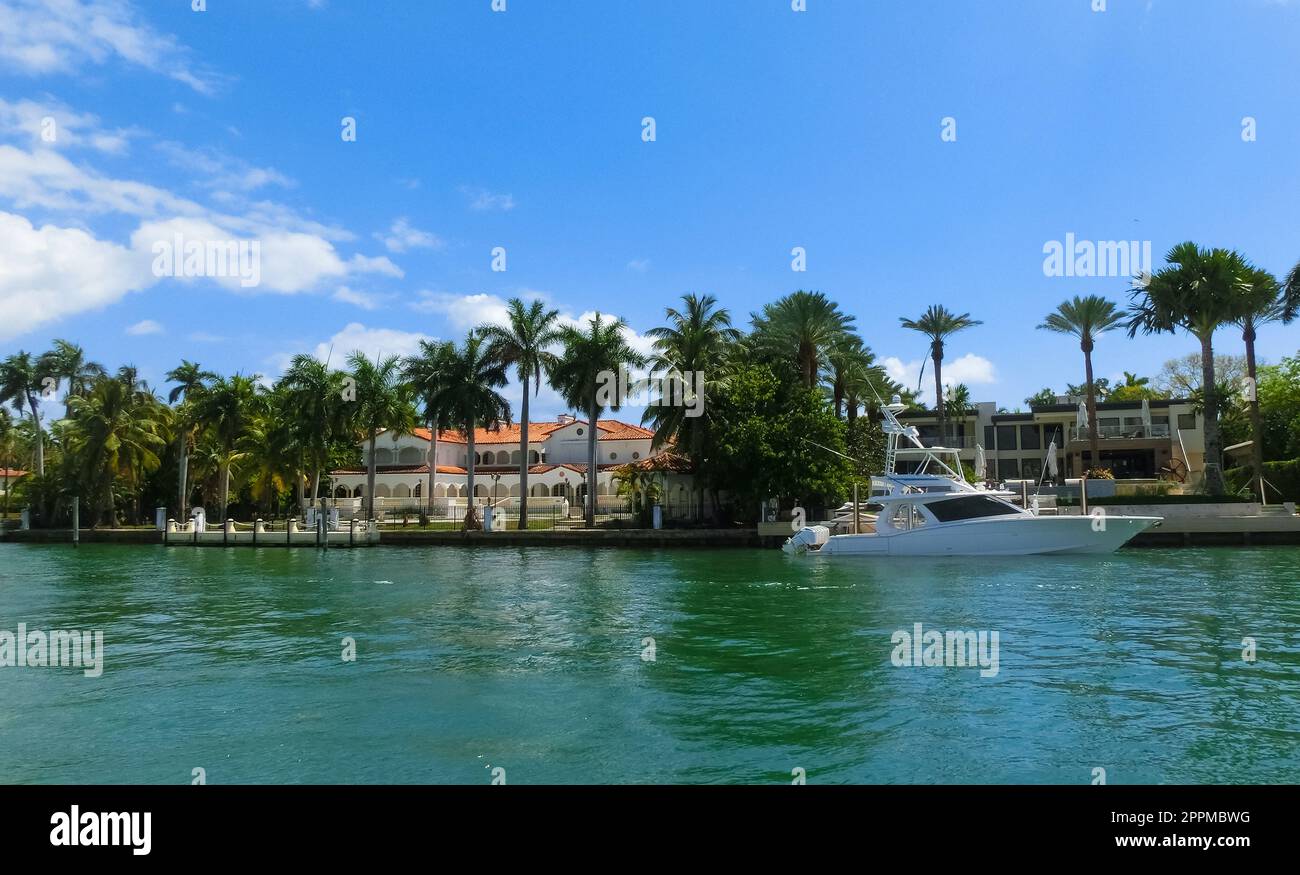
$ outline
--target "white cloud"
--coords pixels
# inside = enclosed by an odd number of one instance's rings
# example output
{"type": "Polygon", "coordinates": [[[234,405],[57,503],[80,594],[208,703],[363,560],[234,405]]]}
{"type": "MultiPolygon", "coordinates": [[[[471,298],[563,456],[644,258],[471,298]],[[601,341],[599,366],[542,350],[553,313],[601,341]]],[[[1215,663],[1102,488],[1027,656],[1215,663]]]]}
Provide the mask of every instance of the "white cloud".
{"type": "Polygon", "coordinates": [[[627,267],[628,269],[639,273],[643,273],[647,272],[651,264],[650,259],[634,259],[628,262],[627,267]]]}
{"type": "Polygon", "coordinates": [[[376,295],[356,291],[346,286],[340,286],[332,296],[333,300],[354,305],[366,310],[375,310],[379,306],[376,295]]]}
{"type": "Polygon", "coordinates": [[[28,75],[44,75],[75,72],[87,64],[98,66],[117,60],[166,76],[204,94],[213,94],[220,77],[193,64],[188,50],[169,34],[161,33],[140,20],[131,0],[3,0],[0,4],[0,64],[28,75]]]}
{"type": "Polygon", "coordinates": [[[482,324],[504,325],[508,320],[507,302],[498,296],[486,294],[457,295],[439,292],[421,291],[409,307],[419,312],[439,314],[445,317],[453,329],[462,333],[482,324]]]}
{"type": "Polygon", "coordinates": [[[150,319],[145,319],[126,328],[125,333],[132,336],[141,336],[155,334],[160,334],[164,332],[163,326],[159,323],[150,319]]]}
{"type": "MultiPolygon", "coordinates": [[[[998,382],[996,369],[990,360],[972,353],[968,353],[955,359],[944,359],[942,373],[945,387],[957,384],[965,384],[969,386],[988,385],[998,382]]],[[[910,390],[917,386],[923,362],[926,370],[919,398],[932,400],[933,382],[932,361],[917,359],[905,362],[893,356],[882,359],[881,363],[889,377],[910,390]]]]}
{"type": "Polygon", "coordinates": [[[440,249],[444,245],[442,240],[433,233],[414,228],[404,216],[395,220],[387,232],[375,233],[375,238],[381,241],[390,252],[397,253],[403,253],[413,249],[440,249]]]}
{"type": "Polygon", "coordinates": [[[195,175],[195,180],[205,188],[248,192],[267,186],[291,187],[295,184],[293,180],[273,168],[256,167],[242,160],[211,148],[191,148],[173,141],[161,141],[154,146],[173,166],[195,175]]]}
{"type": "Polygon", "coordinates": [[[514,209],[516,204],[511,194],[502,194],[494,193],[482,188],[461,187],[461,193],[467,198],[470,209],[477,211],[491,211],[496,210],[507,212],[514,209]]]}
{"type": "Polygon", "coordinates": [[[71,314],[100,309],[114,303],[130,292],[146,288],[155,282],[148,268],[148,262],[126,247],[100,240],[81,229],[59,227],[49,224],[36,228],[23,216],[0,211],[0,340],[6,340],[71,314]]]}
{"type": "Polygon", "coordinates": [[[419,341],[436,339],[422,333],[383,328],[369,328],[361,323],[354,322],[347,325],[328,340],[317,345],[313,354],[322,361],[328,360],[333,367],[343,368],[346,358],[354,352],[358,352],[372,360],[393,355],[408,356],[419,352],[419,341]]]}
{"type": "Polygon", "coordinates": [[[141,135],[141,131],[134,129],[107,129],[102,127],[99,118],[92,114],[75,112],[52,98],[37,101],[29,99],[10,101],[0,98],[0,129],[11,133],[36,148],[88,147],[102,153],[121,154],[129,150],[129,139],[141,135]]]}

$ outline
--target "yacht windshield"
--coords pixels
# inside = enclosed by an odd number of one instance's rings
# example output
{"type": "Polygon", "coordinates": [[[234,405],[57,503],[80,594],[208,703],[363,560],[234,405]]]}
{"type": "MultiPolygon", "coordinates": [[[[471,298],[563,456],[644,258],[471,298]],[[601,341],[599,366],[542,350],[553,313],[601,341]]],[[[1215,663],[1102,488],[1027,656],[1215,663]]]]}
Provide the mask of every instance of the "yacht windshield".
{"type": "Polygon", "coordinates": [[[939,522],[947,522],[1002,515],[1016,515],[1021,512],[1015,507],[987,496],[972,495],[928,503],[927,509],[939,522]]]}

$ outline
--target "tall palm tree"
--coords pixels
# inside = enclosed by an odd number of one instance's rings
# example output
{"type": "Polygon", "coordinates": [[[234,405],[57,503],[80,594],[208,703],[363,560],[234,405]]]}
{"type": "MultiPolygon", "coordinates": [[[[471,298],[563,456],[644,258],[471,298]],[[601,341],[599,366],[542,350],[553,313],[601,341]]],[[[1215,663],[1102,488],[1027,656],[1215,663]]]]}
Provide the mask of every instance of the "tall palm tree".
{"type": "Polygon", "coordinates": [[[195,437],[194,432],[196,425],[193,415],[193,404],[189,403],[197,393],[201,393],[208,383],[216,378],[216,374],[202,369],[198,364],[182,359],[181,365],[165,373],[166,381],[178,384],[169,391],[167,398],[170,404],[177,405],[176,427],[179,450],[178,459],[178,519],[185,520],[189,495],[188,484],[189,450],[195,437]]]}
{"type": "Polygon", "coordinates": [[[832,350],[853,327],[854,317],[843,314],[837,305],[821,293],[800,290],[764,306],[761,314],[752,315],[754,340],[761,351],[795,362],[804,386],[809,389],[816,386],[832,350]]]}
{"type": "Polygon", "coordinates": [[[354,427],[360,430],[368,441],[367,487],[365,493],[367,519],[374,519],[377,435],[384,430],[396,436],[408,433],[415,423],[412,388],[402,380],[401,358],[395,355],[371,361],[359,351],[354,351],[347,360],[355,383],[356,399],[351,420],[354,427]]]}
{"type": "MultiPolygon", "coordinates": [[[[331,369],[328,364],[312,355],[301,354],[294,356],[277,386],[285,391],[284,406],[285,414],[291,423],[290,433],[281,436],[283,452],[302,458],[306,470],[311,472],[311,501],[319,497],[321,473],[328,468],[331,449],[338,438],[347,435],[348,429],[345,374],[331,369]]],[[[303,513],[306,504],[303,492],[304,470],[290,472],[298,493],[299,512],[303,513]]]]}
{"type": "MultiPolygon", "coordinates": [[[[1300,314],[1300,281],[1291,281],[1283,286],[1271,273],[1248,265],[1243,277],[1244,282],[1238,289],[1240,294],[1233,322],[1241,328],[1246,349],[1247,373],[1251,387],[1247,398],[1252,437],[1251,455],[1254,484],[1258,487],[1260,498],[1264,500],[1263,467],[1262,422],[1256,384],[1257,374],[1255,346],[1258,326],[1274,322],[1289,324],[1300,314]]],[[[1293,274],[1300,273],[1299,264],[1293,274]]],[[[1300,275],[1292,278],[1300,280],[1300,275]]]]}
{"type": "Polygon", "coordinates": [[[556,324],[559,314],[558,310],[547,310],[540,301],[534,300],[527,308],[520,298],[512,298],[507,305],[508,320],[506,325],[489,324],[481,326],[479,330],[489,343],[488,356],[516,370],[516,376],[522,385],[522,399],[520,411],[520,489],[521,499],[518,526],[520,530],[528,528],[527,518],[529,455],[529,382],[533,383],[533,395],[539,392],[543,372],[549,374],[556,364],[556,356],[547,349],[559,339],[556,324]]]}
{"type": "MultiPolygon", "coordinates": [[[[715,296],[689,293],[682,296],[683,309],[668,307],[665,312],[668,324],[651,328],[646,335],[654,340],[650,361],[651,375],[681,389],[689,386],[701,397],[695,398],[665,399],[684,403],[656,404],[646,408],[641,422],[653,425],[655,433],[652,445],[657,449],[671,443],[694,462],[699,472],[711,422],[710,405],[713,397],[727,385],[727,360],[742,334],[732,326],[729,310],[718,308],[715,296]],[[700,413],[692,416],[686,402],[696,406],[700,413]]],[[[695,485],[699,511],[702,519],[705,497],[705,482],[698,476],[695,485]]]]}
{"type": "Polygon", "coordinates": [[[145,474],[157,469],[161,462],[156,451],[165,445],[161,406],[137,392],[122,380],[102,378],[69,399],[69,418],[72,425],[68,441],[68,455],[72,461],[81,496],[90,504],[93,527],[106,520],[111,525],[115,523],[114,492],[120,481],[133,492],[139,489],[145,474]]]}
{"type": "MultiPolygon", "coordinates": [[[[621,319],[603,321],[600,313],[596,313],[584,330],[568,325],[559,332],[564,351],[552,374],[552,383],[567,403],[577,410],[585,410],[587,414],[588,460],[587,470],[586,523],[589,528],[595,525],[597,467],[597,436],[599,416],[604,406],[601,402],[601,389],[610,374],[616,374],[625,368],[645,366],[648,360],[629,345],[625,336],[626,322],[621,319]]],[[[610,410],[619,410],[622,400],[616,394],[609,402],[610,410]]]]}
{"type": "Polygon", "coordinates": [[[86,394],[96,379],[105,375],[106,371],[101,365],[88,360],[82,347],[62,339],[55,339],[53,343],[53,348],[40,356],[37,363],[38,374],[42,377],[52,377],[61,384],[66,380],[65,416],[70,415],[70,407],[67,402],[72,398],[86,394]]]}
{"type": "Polygon", "coordinates": [[[1077,296],[1060,304],[1055,311],[1048,315],[1037,328],[1077,337],[1085,360],[1085,381],[1090,448],[1091,467],[1100,467],[1100,445],[1097,427],[1096,392],[1092,359],[1096,338],[1120,325],[1124,318],[1123,313],[1114,302],[1097,295],[1077,296]]]}
{"type": "Polygon", "coordinates": [[[944,391],[942,381],[942,364],[946,339],[960,331],[982,324],[980,320],[971,319],[969,313],[955,314],[942,305],[931,305],[918,319],[899,318],[902,327],[920,332],[928,337],[930,341],[935,383],[935,405],[941,443],[946,437],[946,420],[943,408],[944,391]]]}
{"type": "Polygon", "coordinates": [[[426,400],[427,408],[441,413],[464,434],[467,446],[467,476],[468,506],[464,522],[467,530],[480,527],[475,508],[475,433],[479,423],[490,429],[511,420],[511,409],[508,401],[496,391],[507,384],[507,366],[488,354],[488,342],[478,331],[471,331],[462,345],[452,351],[447,360],[445,380],[441,381],[430,399],[426,400]]]}
{"type": "Polygon", "coordinates": [[[440,429],[448,420],[447,411],[439,409],[441,393],[449,377],[456,346],[448,341],[427,341],[421,340],[419,354],[405,359],[403,377],[411,386],[420,407],[421,414],[430,433],[430,445],[427,458],[428,464],[428,476],[425,503],[429,513],[433,513],[436,482],[437,456],[440,429]]]}
{"type": "Polygon", "coordinates": [[[258,377],[236,374],[228,378],[220,376],[198,396],[195,407],[195,417],[211,435],[219,468],[217,491],[220,511],[219,521],[224,525],[228,509],[232,465],[242,457],[239,447],[251,425],[263,405],[263,399],[259,390],[258,377]]]}
{"type": "Polygon", "coordinates": [[[40,392],[40,379],[37,365],[30,353],[19,351],[0,362],[0,406],[8,404],[21,415],[30,415],[34,440],[34,452],[36,473],[38,477],[44,477],[44,437],[36,398],[40,392]]]}
{"type": "Polygon", "coordinates": [[[1213,342],[1213,331],[1234,318],[1238,299],[1245,280],[1246,264],[1239,254],[1225,249],[1204,249],[1189,241],[1174,246],[1166,256],[1166,265],[1133,290],[1127,323],[1129,335],[1174,332],[1181,328],[1194,335],[1201,343],[1202,383],[1204,394],[1205,484],[1208,494],[1219,495],[1225,491],[1222,469],[1222,442],[1219,424],[1219,406],[1216,387],[1213,342]]]}
{"type": "Polygon", "coordinates": [[[251,418],[238,446],[245,463],[243,478],[259,511],[274,512],[281,492],[292,478],[301,484],[303,480],[301,466],[304,455],[301,437],[303,430],[298,404],[301,400],[282,381],[263,396],[264,402],[251,418]]]}

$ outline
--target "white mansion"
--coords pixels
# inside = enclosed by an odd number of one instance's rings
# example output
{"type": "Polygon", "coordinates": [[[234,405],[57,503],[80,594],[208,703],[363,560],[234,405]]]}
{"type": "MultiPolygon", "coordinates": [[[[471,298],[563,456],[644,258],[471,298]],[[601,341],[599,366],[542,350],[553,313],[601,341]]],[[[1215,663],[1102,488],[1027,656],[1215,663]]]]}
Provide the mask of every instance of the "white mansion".
{"type": "MultiPolygon", "coordinates": [[[[529,424],[529,497],[577,506],[585,499],[588,444],[588,423],[568,415],[560,415],[556,420],[529,424]]],[[[414,507],[427,503],[431,433],[427,428],[417,428],[407,435],[381,433],[376,442],[376,504],[380,507],[414,507]]],[[[635,462],[645,467],[663,466],[680,475],[681,463],[673,454],[651,450],[653,431],[612,419],[597,421],[597,501],[616,495],[615,469],[635,462]]],[[[474,463],[476,497],[494,504],[520,497],[520,424],[511,424],[492,429],[476,428],[474,463]]],[[[464,506],[467,499],[468,445],[464,435],[457,430],[438,430],[433,500],[448,499],[449,506],[464,506]]],[[[362,441],[362,467],[331,471],[333,497],[339,504],[352,505],[365,494],[368,460],[368,441],[362,441]]],[[[688,479],[676,475],[666,487],[674,499],[680,489],[682,501],[689,490],[688,479]]]]}

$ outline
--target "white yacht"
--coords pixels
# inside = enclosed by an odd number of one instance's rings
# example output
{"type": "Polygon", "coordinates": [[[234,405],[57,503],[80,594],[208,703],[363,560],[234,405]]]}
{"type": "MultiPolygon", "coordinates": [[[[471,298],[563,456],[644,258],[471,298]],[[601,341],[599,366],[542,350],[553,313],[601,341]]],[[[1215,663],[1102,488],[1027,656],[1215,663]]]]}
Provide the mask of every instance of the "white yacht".
{"type": "Polygon", "coordinates": [[[966,481],[957,449],[923,446],[916,429],[900,423],[896,414],[904,408],[896,396],[884,409],[883,428],[887,436],[886,467],[883,477],[873,477],[869,504],[881,507],[875,517],[864,524],[859,516],[854,534],[832,534],[826,526],[804,527],[785,542],[783,549],[788,553],[833,556],[983,556],[1113,552],[1142,531],[1161,523],[1162,517],[1108,515],[1100,508],[1090,516],[1044,516],[1010,503],[1011,492],[981,488],[966,481]],[[901,461],[908,470],[897,472],[901,461]]]}

